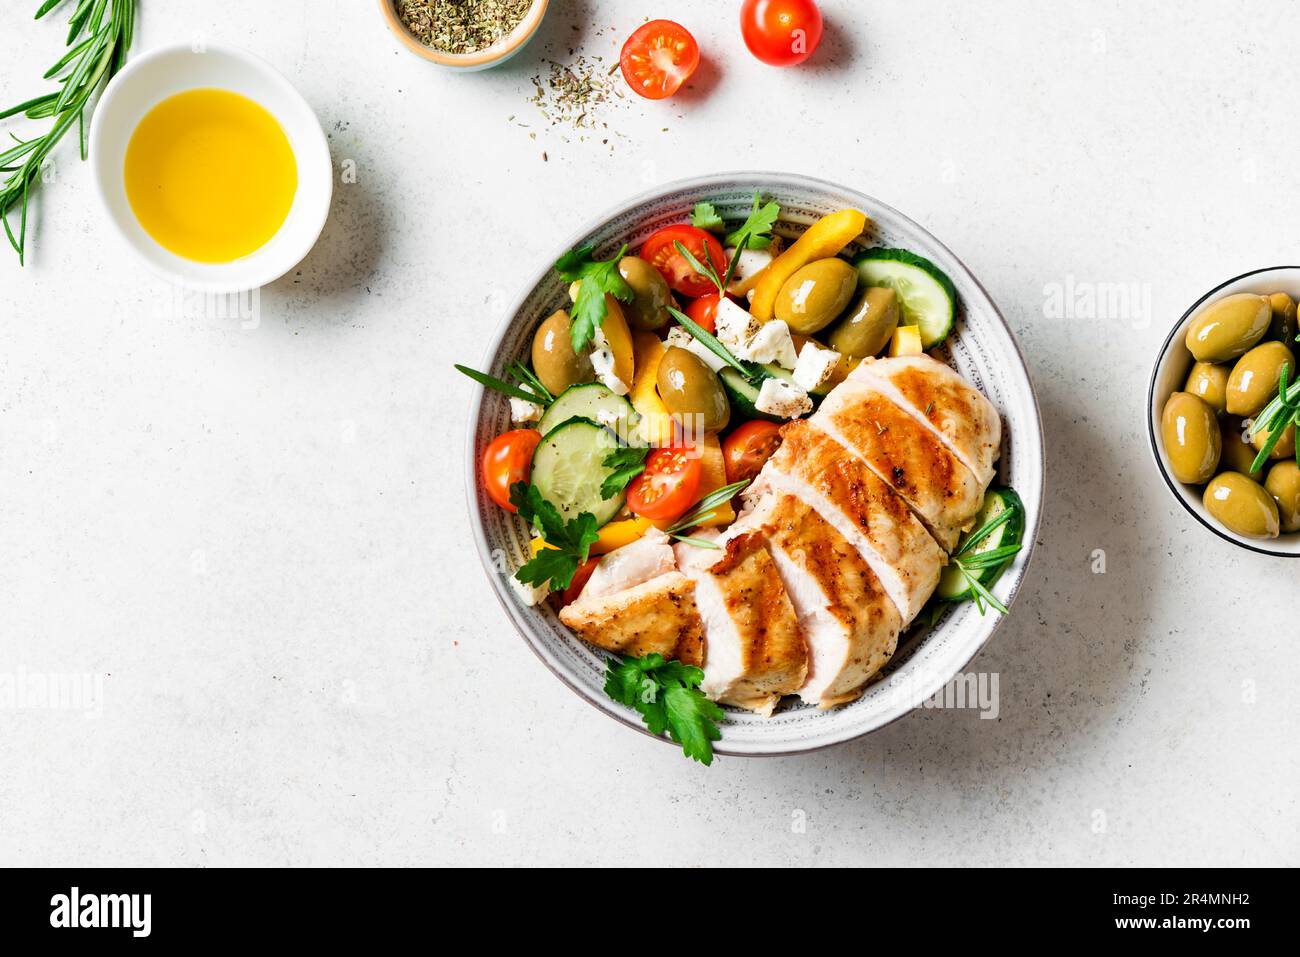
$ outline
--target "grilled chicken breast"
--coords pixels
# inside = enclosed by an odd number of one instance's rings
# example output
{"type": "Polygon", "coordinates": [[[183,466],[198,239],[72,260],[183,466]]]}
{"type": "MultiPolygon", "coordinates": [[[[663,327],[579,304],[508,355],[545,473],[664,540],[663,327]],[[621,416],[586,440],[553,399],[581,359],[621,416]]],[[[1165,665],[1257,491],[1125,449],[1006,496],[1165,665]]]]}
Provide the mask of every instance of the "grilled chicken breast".
{"type": "Polygon", "coordinates": [[[854,546],[878,578],[906,624],[917,615],[937,586],[946,555],[901,498],[857,456],[808,421],[795,421],[782,429],[782,445],[744,494],[748,504],[769,492],[782,492],[794,495],[814,510],[854,546]]]}
{"type": "Polygon", "coordinates": [[[707,646],[701,690],[711,698],[769,716],[782,696],[796,692],[805,682],[808,664],[807,648],[792,605],[761,534],[744,531],[719,541],[719,551],[682,543],[674,547],[680,569],[695,585],[695,603],[703,622],[707,646]]]}
{"type": "Polygon", "coordinates": [[[985,489],[993,479],[1001,441],[1001,420],[993,404],[950,367],[926,355],[918,355],[865,361],[848,377],[850,381],[861,381],[880,392],[929,427],[972,473],[985,489]]]}
{"type": "Polygon", "coordinates": [[[704,663],[703,625],[694,600],[695,583],[676,570],[676,562],[668,537],[654,528],[644,538],[605,555],[577,600],[561,609],[559,619],[585,641],[610,651],[635,657],[655,653],[698,666],[704,663]]]}
{"type": "Polygon", "coordinates": [[[761,530],[794,608],[809,651],[807,678],[797,692],[801,700],[825,709],[857,699],[867,680],[888,662],[895,649],[903,621],[875,574],[856,549],[811,507],[793,495],[781,493],[762,496],[731,528],[761,530]]]}
{"type": "Polygon", "coordinates": [[[840,383],[829,395],[811,421],[866,463],[876,474],[905,499],[945,551],[951,552],[961,533],[969,527],[982,505],[984,486],[930,428],[861,378],[840,383]]]}

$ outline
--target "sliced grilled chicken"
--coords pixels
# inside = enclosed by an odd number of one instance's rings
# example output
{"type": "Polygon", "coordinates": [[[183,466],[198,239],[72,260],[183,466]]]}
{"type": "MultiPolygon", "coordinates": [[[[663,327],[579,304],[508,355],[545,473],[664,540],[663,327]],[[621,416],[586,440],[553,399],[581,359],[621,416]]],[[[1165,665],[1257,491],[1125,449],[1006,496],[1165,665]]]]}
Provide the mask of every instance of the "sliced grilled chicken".
{"type": "MultiPolygon", "coordinates": [[[[761,534],[749,532],[727,537],[718,551],[682,543],[674,547],[681,571],[695,583],[695,603],[703,620],[707,651],[701,688],[710,698],[770,716],[781,696],[796,692],[804,683],[807,672],[807,648],[794,610],[761,534]]],[[[697,537],[717,537],[701,531],[697,537]]]]}
{"type": "Polygon", "coordinates": [[[970,526],[982,505],[984,486],[931,429],[866,382],[847,379],[831,392],[811,421],[864,461],[873,471],[904,498],[945,550],[951,552],[961,533],[970,526]]]}
{"type": "Polygon", "coordinates": [[[851,544],[806,503],[792,495],[782,493],[763,496],[727,531],[761,529],[798,618],[799,626],[809,646],[808,675],[797,693],[807,703],[826,709],[858,698],[866,681],[884,666],[893,654],[902,625],[901,617],[873,571],[851,544]]]}
{"type": "Polygon", "coordinates": [[[698,666],[704,661],[703,626],[694,598],[695,584],[676,570],[676,561],[667,536],[655,529],[642,539],[605,555],[577,600],[559,611],[560,620],[585,641],[617,653],[639,657],[652,652],[698,666]]]}
{"type": "Polygon", "coordinates": [[[848,377],[850,381],[860,381],[876,389],[928,426],[986,488],[996,475],[994,465],[1000,452],[1001,420],[993,404],[950,367],[926,355],[919,355],[865,361],[848,377]]]}
{"type": "Polygon", "coordinates": [[[825,521],[851,543],[877,576],[906,625],[920,612],[936,587],[947,556],[900,497],[861,460],[809,421],[796,421],[782,429],[782,445],[744,495],[747,503],[755,503],[765,492],[782,492],[794,495],[819,513],[825,521]]]}

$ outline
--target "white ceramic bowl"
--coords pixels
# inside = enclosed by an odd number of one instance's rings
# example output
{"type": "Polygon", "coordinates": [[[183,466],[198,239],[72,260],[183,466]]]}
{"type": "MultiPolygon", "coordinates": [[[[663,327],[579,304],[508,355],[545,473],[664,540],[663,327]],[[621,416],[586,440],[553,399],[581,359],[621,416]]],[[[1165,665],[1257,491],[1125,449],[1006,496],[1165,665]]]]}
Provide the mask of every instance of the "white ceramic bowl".
{"type": "Polygon", "coordinates": [[[248,53],[228,47],[206,46],[200,51],[185,45],[162,48],[133,59],[107,87],[94,113],[89,149],[97,188],[111,222],[130,247],[159,275],[203,292],[226,293],[253,289],[274,281],[296,266],[308,253],[320,235],[329,213],[333,186],[332,166],[326,138],[311,107],[280,73],[264,61],[248,53]],[[277,119],[291,143],[298,167],[298,189],[285,222],[271,240],[255,252],[231,263],[209,264],[184,259],[163,248],[140,226],[126,195],[124,175],[126,148],[140,120],[158,103],[177,93],[198,88],[220,88],[253,99],[277,119]]]}
{"type": "MultiPolygon", "coordinates": [[[[501,378],[510,359],[528,360],[534,330],[551,311],[567,302],[565,286],[549,265],[564,251],[591,241],[601,257],[611,256],[624,241],[634,249],[657,227],[686,221],[695,202],[711,201],[728,221],[747,216],[755,189],[782,205],[778,234],[794,236],[820,216],[840,208],[855,207],[867,213],[873,224],[863,244],[906,247],[932,260],[952,278],[963,305],[956,330],[941,354],[997,405],[1005,425],[999,480],[1016,488],[1026,506],[1024,548],[993,590],[1006,605],[1012,605],[1029,563],[1039,526],[1044,486],[1044,452],[1038,405],[1022,355],[992,300],[958,259],[923,228],[893,209],[862,193],[804,176],[744,171],[675,182],[637,197],[593,221],[557,247],[495,334],[480,368],[501,378]]],[[[934,694],[973,658],[1002,621],[995,611],[982,617],[972,603],[955,605],[929,634],[911,633],[882,676],[854,703],[825,712],[787,700],[771,719],[730,709],[717,752],[734,755],[771,755],[807,751],[855,738],[892,722],[934,694]]],[[[474,541],[500,602],[527,643],[553,673],[594,706],[631,727],[644,731],[639,715],[609,699],[603,692],[604,653],[576,639],[545,604],[530,609],[516,597],[507,579],[524,560],[530,538],[523,522],[489,501],[476,475],[481,449],[510,425],[507,399],[479,388],[472,399],[467,446],[466,479],[474,541]]]]}
{"type": "Polygon", "coordinates": [[[1281,557],[1300,557],[1300,534],[1284,535],[1276,539],[1263,541],[1244,537],[1224,527],[1209,515],[1202,502],[1203,487],[1182,484],[1173,478],[1161,436],[1161,417],[1164,405],[1172,393],[1182,389],[1194,360],[1185,343],[1187,327],[1209,306],[1228,295],[1240,293],[1266,294],[1283,292],[1300,301],[1300,266],[1279,266],[1259,269],[1228,280],[1201,296],[1179,319],[1161,349],[1151,376],[1148,397],[1148,428],[1151,448],[1164,482],[1183,507],[1205,527],[1219,536],[1243,548],[1266,555],[1281,557]]]}

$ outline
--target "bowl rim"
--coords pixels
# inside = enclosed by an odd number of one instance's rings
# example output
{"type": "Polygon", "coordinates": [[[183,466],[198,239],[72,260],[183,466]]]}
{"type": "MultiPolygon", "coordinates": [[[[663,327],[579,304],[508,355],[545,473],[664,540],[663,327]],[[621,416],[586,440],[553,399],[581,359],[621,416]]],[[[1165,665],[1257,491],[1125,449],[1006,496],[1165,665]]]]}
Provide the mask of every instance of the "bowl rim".
{"type": "MultiPolygon", "coordinates": [[[[1032,566],[1047,488],[1045,437],[1036,390],[1022,347],[993,299],[968,267],[928,230],[893,207],[865,193],[828,180],[784,171],[739,170],[718,172],[668,181],[640,192],[587,219],[582,228],[568,235],[563,248],[572,248],[601,226],[637,207],[674,192],[709,189],[739,180],[779,184],[797,189],[812,187],[849,195],[910,225],[956,261],[992,307],[992,316],[1006,330],[1019,369],[1029,387],[1038,442],[1038,457],[1027,466],[1038,470],[1039,489],[1031,508],[1026,507],[1025,558],[1019,581],[1023,584],[1032,566]]],[[[464,486],[471,528],[480,563],[488,575],[492,592],[519,636],[545,668],[587,704],[641,734],[674,747],[680,747],[666,736],[653,734],[617,702],[590,695],[547,659],[529,636],[527,623],[495,580],[496,572],[475,496],[477,461],[476,449],[477,425],[487,390],[477,383],[472,389],[466,430],[464,486]]],[[[936,689],[926,687],[925,694],[915,693],[905,698],[909,703],[894,705],[874,727],[814,745],[773,750],[730,750],[724,740],[714,744],[713,751],[719,755],[742,758],[794,756],[827,749],[877,732],[915,711],[936,689]]],[[[554,266],[548,262],[525,283],[491,336],[479,363],[487,369],[531,292],[548,276],[554,266]]],[[[944,671],[939,687],[966,668],[988,644],[1009,616],[997,615],[984,638],[965,660],[944,671]]],[[[1023,588],[1018,587],[1007,604],[1008,612],[1014,610],[1023,588]]]]}
{"type": "Polygon", "coordinates": [[[381,11],[390,30],[407,49],[424,59],[441,66],[466,69],[490,66],[515,54],[533,35],[539,27],[548,8],[549,0],[533,0],[528,12],[510,33],[482,50],[459,54],[442,52],[418,40],[402,22],[395,11],[395,0],[378,0],[381,11]]]}
{"type": "MultiPolygon", "coordinates": [[[[91,173],[100,208],[119,238],[147,268],[166,281],[177,282],[194,291],[220,295],[260,289],[285,276],[303,261],[319,241],[329,217],[333,202],[334,178],[329,144],[317,112],[283,72],[262,57],[241,48],[221,43],[204,43],[203,55],[215,53],[239,62],[244,67],[264,75],[290,99],[299,103],[311,121],[304,123],[304,135],[311,141],[310,149],[321,156],[330,170],[323,179],[326,185],[315,211],[304,209],[303,243],[284,258],[287,263],[283,269],[274,264],[240,278],[204,278],[165,268],[154,262],[139,249],[109,203],[105,171],[93,158],[100,148],[106,130],[100,118],[106,114],[103,108],[135,72],[156,60],[179,54],[195,54],[194,46],[187,43],[174,43],[155,48],[130,59],[103,91],[96,107],[88,140],[92,168],[91,173]]],[[[296,162],[302,164],[303,156],[295,151],[296,162]]],[[[241,261],[251,261],[260,249],[241,261]]]]}
{"type": "Polygon", "coordinates": [[[1213,524],[1195,510],[1180,491],[1182,483],[1178,483],[1170,476],[1160,455],[1160,447],[1156,427],[1155,397],[1157,381],[1170,356],[1171,349],[1188,320],[1209,300],[1225,288],[1244,279],[1275,271],[1290,270],[1300,271],[1300,266],[1278,265],[1254,269],[1223,281],[1198,298],[1178,319],[1158,352],[1151,373],[1147,392],[1146,413],[1150,449],[1159,473],[1172,496],[1199,524],[1221,538],[1239,547],[1263,555],[1282,558],[1300,558],[1300,552],[1274,550],[1261,545],[1252,540],[1238,537],[1229,530],[1213,524]]]}

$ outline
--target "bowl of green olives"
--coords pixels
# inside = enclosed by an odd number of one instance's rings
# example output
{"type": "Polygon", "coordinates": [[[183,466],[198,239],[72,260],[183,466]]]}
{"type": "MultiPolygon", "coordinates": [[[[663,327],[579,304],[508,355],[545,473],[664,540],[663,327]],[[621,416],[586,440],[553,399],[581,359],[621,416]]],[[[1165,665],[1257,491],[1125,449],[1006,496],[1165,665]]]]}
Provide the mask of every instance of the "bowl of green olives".
{"type": "Polygon", "coordinates": [[[1297,320],[1297,302],[1300,298],[1300,266],[1263,268],[1228,280],[1201,296],[1182,316],[1163,345],[1152,375],[1149,392],[1149,433],[1153,455],[1169,489],[1190,514],[1213,533],[1251,551],[1279,557],[1300,557],[1300,457],[1295,436],[1300,418],[1300,324],[1297,320]]]}

